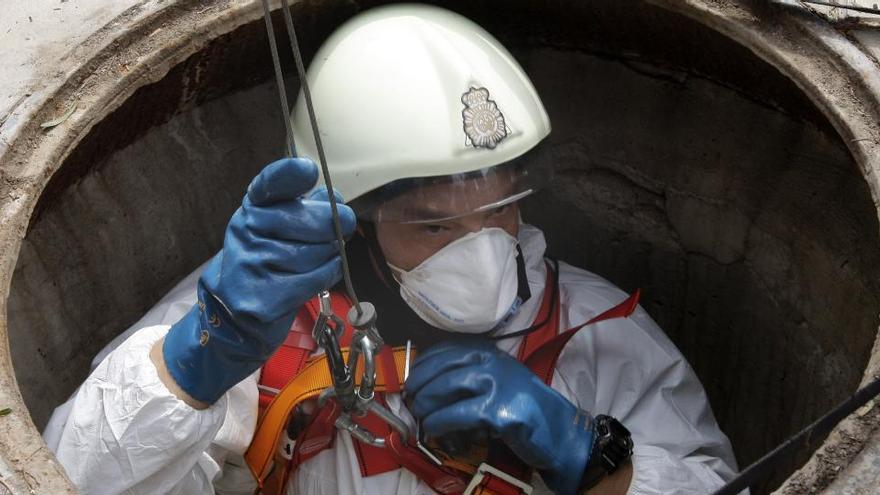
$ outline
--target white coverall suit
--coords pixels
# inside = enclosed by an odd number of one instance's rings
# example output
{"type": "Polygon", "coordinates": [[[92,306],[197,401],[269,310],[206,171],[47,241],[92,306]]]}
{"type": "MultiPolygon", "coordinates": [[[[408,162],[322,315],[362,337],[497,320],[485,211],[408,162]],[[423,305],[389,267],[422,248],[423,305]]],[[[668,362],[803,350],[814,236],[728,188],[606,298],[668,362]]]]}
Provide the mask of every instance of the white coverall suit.
{"type": "MultiPolygon", "coordinates": [[[[238,384],[208,409],[195,410],[171,394],[160,381],[148,354],[151,348],[196,301],[195,286],[201,267],[171,292],[124,336],[110,344],[106,355],[69,403],[57,409],[43,436],[82,493],[175,494],[249,494],[256,487],[242,458],[256,426],[258,394],[256,373],[238,384]]],[[[583,410],[616,417],[631,431],[634,444],[633,475],[629,494],[710,493],[735,474],[736,464],[728,438],[719,430],[700,382],[682,355],[641,307],[629,317],[602,321],[578,333],[565,348],[558,362],[551,386],[583,410]]],[[[402,469],[363,479],[349,434],[339,433],[334,447],[301,464],[288,484],[287,494],[433,494],[429,487],[402,469]]],[[[597,275],[560,262],[561,330],[584,322],[623,301],[627,295],[597,275]]],[[[546,284],[545,241],[541,231],[524,223],[519,234],[532,295],[506,327],[508,333],[530,326],[538,311],[546,284]]],[[[398,395],[388,395],[390,409],[412,422],[398,395]]],[[[515,355],[522,338],[497,341],[500,348],[515,355]]],[[[535,474],[536,493],[548,493],[535,474]]]]}

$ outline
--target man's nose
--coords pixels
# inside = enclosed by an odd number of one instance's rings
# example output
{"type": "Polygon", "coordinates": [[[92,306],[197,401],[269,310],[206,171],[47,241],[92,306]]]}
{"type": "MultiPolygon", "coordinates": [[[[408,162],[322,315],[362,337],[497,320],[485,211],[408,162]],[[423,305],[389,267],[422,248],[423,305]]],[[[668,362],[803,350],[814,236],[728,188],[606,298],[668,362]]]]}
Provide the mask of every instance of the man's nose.
{"type": "Polygon", "coordinates": [[[490,221],[491,216],[491,212],[478,212],[466,216],[461,219],[461,223],[467,231],[469,233],[478,232],[487,227],[490,221]]]}

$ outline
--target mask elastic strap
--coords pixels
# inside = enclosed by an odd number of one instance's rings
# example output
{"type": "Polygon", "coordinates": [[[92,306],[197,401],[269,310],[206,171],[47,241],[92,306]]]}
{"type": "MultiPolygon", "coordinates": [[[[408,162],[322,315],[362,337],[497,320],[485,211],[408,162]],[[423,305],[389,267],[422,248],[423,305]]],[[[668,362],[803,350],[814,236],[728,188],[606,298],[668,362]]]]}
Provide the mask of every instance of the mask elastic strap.
{"type": "Polygon", "coordinates": [[[531,298],[531,292],[528,280],[525,264],[525,259],[520,245],[517,241],[516,250],[517,248],[517,257],[516,261],[517,265],[518,289],[517,295],[520,299],[520,304],[523,304],[531,298]]]}
{"type": "MultiPolygon", "coordinates": [[[[485,335],[485,337],[491,340],[503,340],[523,336],[531,333],[546,325],[551,316],[552,312],[551,310],[542,321],[536,323],[525,329],[502,335],[485,335]]],[[[553,270],[553,278],[550,307],[556,306],[559,295],[559,262],[554,258],[547,258],[554,266],[547,268],[553,270]]]]}

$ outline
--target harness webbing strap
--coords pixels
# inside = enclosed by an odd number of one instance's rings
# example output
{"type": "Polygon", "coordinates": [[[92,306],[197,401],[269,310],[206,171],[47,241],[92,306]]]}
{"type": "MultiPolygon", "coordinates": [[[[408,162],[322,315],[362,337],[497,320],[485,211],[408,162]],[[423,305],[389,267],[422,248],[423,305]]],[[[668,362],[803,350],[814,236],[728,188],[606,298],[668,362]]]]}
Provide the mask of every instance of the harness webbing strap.
{"type": "Polygon", "coordinates": [[[272,401],[274,394],[267,392],[266,388],[274,390],[280,390],[287,384],[291,377],[296,375],[304,366],[311,354],[317,349],[317,345],[311,335],[311,324],[308,315],[300,313],[295,319],[284,342],[270,358],[263,367],[259,382],[264,388],[259,397],[259,405],[260,411],[264,410],[272,401]]]}
{"type": "MultiPolygon", "coordinates": [[[[246,461],[261,489],[266,478],[278,442],[287,425],[287,421],[295,406],[307,400],[316,399],[323,390],[332,386],[332,381],[327,369],[326,359],[323,354],[309,360],[303,368],[279,393],[265,411],[258,425],[252,442],[245,454],[246,461]]],[[[403,376],[405,357],[405,348],[394,348],[393,353],[394,368],[397,376],[403,376]]],[[[382,366],[377,371],[376,392],[384,392],[386,388],[386,377],[382,366]]],[[[356,383],[360,383],[361,371],[355,373],[356,383]]],[[[348,350],[344,349],[343,354],[347,358],[348,350]]],[[[299,445],[299,451],[307,447],[303,445],[299,445]]],[[[395,385],[400,386],[399,381],[395,385]]]]}
{"type": "MultiPolygon", "coordinates": [[[[399,469],[400,465],[395,459],[387,454],[385,448],[373,446],[363,442],[353,441],[355,453],[358,459],[362,477],[367,477],[399,469]]],[[[372,412],[361,418],[354,418],[355,422],[377,436],[384,437],[390,434],[392,430],[389,424],[372,412]]],[[[388,407],[383,394],[377,394],[374,399],[382,405],[388,407]]],[[[386,380],[386,392],[390,392],[390,386],[393,382],[400,389],[398,382],[386,380]]]]}
{"type": "Polygon", "coordinates": [[[544,322],[543,326],[536,329],[524,337],[520,346],[517,359],[521,362],[525,362],[528,357],[544,344],[552,339],[558,334],[560,326],[559,313],[560,315],[560,305],[557,297],[553,298],[553,292],[559,290],[558,285],[557,275],[547,263],[547,278],[544,291],[545,291],[539,311],[534,321],[539,322],[544,322]]]}
{"type": "Polygon", "coordinates": [[[547,385],[551,384],[556,363],[562,351],[571,338],[580,330],[592,324],[611,319],[628,317],[636,310],[640,296],[640,290],[637,289],[634,293],[621,303],[593,318],[581,325],[576,326],[560,334],[547,342],[529,356],[525,362],[526,366],[542,379],[547,385]]]}
{"type": "Polygon", "coordinates": [[[386,385],[385,393],[399,393],[402,389],[402,375],[398,375],[394,363],[394,358],[392,349],[386,345],[381,348],[377,358],[379,366],[384,374],[386,385]]]}
{"type": "MultiPolygon", "coordinates": [[[[317,397],[325,388],[332,386],[323,355],[306,359],[314,350],[308,318],[316,319],[319,309],[316,301],[310,301],[295,321],[284,347],[283,356],[273,356],[267,364],[268,368],[276,358],[290,360],[284,367],[288,373],[298,360],[303,363],[299,372],[294,371],[290,380],[264,411],[251,445],[244,456],[263,493],[283,493],[289,475],[303,462],[332,446],[336,433],[334,423],[340,412],[335,401],[329,401],[315,416],[309,426],[302,431],[297,439],[292,459],[278,455],[278,442],[284,432],[291,413],[298,404],[317,397]]],[[[374,433],[386,436],[386,449],[354,442],[363,477],[380,474],[403,466],[441,494],[452,495],[462,492],[472,471],[455,469],[454,464],[439,466],[429,461],[414,445],[406,443],[383,421],[371,413],[355,421],[374,433]]],[[[639,290],[623,302],[584,323],[559,334],[561,313],[559,297],[550,297],[557,284],[554,273],[550,269],[543,300],[536,321],[546,322],[523,338],[518,357],[549,386],[558,357],[570,339],[580,330],[591,324],[610,319],[630,316],[637,309],[639,290]]],[[[405,349],[384,346],[378,356],[376,392],[398,392],[402,389],[405,363],[405,349]]],[[[524,480],[530,476],[531,469],[503,445],[492,445],[489,450],[488,463],[504,472],[524,480]]],[[[488,473],[475,493],[507,495],[520,493],[516,487],[488,473]]],[[[334,313],[346,314],[351,304],[342,294],[333,293],[332,301],[334,313]]],[[[347,324],[342,339],[343,344],[350,342],[352,330],[347,324]]],[[[359,369],[355,376],[358,382],[362,373],[359,369]]],[[[376,399],[384,401],[380,393],[376,399]]]]}

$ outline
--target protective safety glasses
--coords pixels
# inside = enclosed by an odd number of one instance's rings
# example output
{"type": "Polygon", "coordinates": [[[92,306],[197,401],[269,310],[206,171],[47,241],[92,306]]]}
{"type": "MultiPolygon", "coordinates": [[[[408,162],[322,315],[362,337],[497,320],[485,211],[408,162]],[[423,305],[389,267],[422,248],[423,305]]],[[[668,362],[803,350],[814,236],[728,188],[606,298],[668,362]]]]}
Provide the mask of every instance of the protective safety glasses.
{"type": "Polygon", "coordinates": [[[359,218],[373,222],[424,223],[450,220],[477,213],[490,211],[515,202],[533,193],[547,183],[550,177],[550,167],[536,167],[533,162],[534,156],[531,152],[515,160],[472,172],[434,177],[407,178],[395,181],[365,195],[351,203],[359,218]]]}

